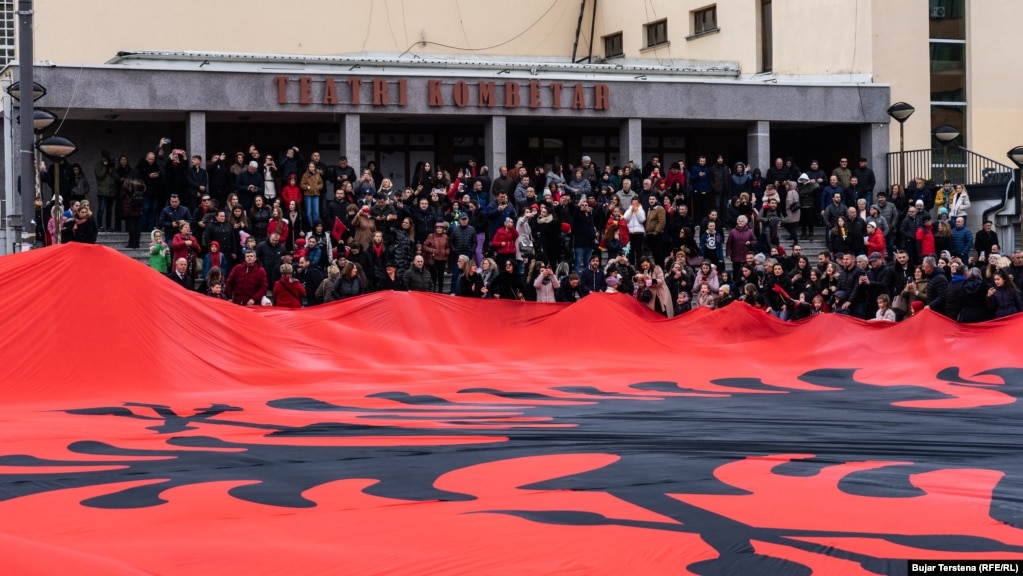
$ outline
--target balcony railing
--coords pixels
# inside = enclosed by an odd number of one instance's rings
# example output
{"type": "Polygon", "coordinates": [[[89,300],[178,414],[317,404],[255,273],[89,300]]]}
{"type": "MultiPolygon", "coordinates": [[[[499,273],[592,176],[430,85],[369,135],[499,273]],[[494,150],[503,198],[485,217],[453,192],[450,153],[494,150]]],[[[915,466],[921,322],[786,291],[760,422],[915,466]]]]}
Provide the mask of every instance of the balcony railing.
{"type": "Polygon", "coordinates": [[[962,183],[968,186],[983,184],[1006,184],[1011,180],[1013,168],[962,147],[950,147],[899,152],[892,152],[887,155],[889,182],[888,187],[900,180],[904,164],[904,171],[906,182],[900,182],[904,187],[916,177],[922,177],[930,183],[941,184],[946,178],[954,183],[962,183]]]}

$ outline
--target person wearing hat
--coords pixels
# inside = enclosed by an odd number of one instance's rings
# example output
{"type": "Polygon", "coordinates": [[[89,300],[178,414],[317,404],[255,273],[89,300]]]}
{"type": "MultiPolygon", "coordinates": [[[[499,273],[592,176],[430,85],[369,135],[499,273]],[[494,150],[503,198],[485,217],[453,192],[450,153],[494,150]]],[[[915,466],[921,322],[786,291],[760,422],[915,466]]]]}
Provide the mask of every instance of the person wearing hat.
{"type": "Polygon", "coordinates": [[[373,235],[377,231],[376,224],[370,216],[370,209],[369,205],[362,205],[352,218],[351,227],[354,242],[360,244],[365,250],[372,241],[373,235]]]}
{"type": "Polygon", "coordinates": [[[866,228],[867,238],[866,247],[867,253],[872,255],[877,254],[883,261],[886,257],[886,241],[883,233],[876,223],[872,221],[867,223],[866,228]]]}
{"type": "Polygon", "coordinates": [[[606,293],[617,294],[618,292],[619,279],[615,274],[606,278],[605,281],[606,288],[605,291],[606,293]]]}
{"type": "Polygon", "coordinates": [[[811,239],[814,237],[814,228],[817,218],[817,212],[815,209],[815,200],[819,195],[820,186],[816,181],[811,179],[807,173],[801,173],[798,178],[797,183],[797,188],[799,207],[799,225],[801,234],[806,238],[811,239]]]}
{"type": "Polygon", "coordinates": [[[398,273],[398,263],[392,259],[385,262],[385,271],[382,277],[379,279],[377,289],[380,290],[406,291],[407,289],[403,279],[398,273]]]}

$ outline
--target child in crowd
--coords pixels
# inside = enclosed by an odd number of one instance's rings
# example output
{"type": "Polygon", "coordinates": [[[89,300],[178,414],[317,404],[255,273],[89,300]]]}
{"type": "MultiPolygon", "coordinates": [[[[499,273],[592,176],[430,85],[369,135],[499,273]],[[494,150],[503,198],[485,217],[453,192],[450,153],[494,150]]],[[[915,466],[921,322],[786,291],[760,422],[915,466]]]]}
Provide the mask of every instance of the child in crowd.
{"type": "Polygon", "coordinates": [[[153,230],[151,233],[151,241],[149,249],[150,258],[149,259],[150,267],[164,275],[169,274],[170,258],[170,248],[165,241],[163,236],[163,232],[159,230],[153,230]]]}
{"type": "Polygon", "coordinates": [[[203,258],[203,277],[206,279],[211,269],[216,268],[223,270],[227,269],[227,263],[226,258],[220,250],[220,245],[218,241],[211,241],[209,245],[207,254],[203,258]]]}

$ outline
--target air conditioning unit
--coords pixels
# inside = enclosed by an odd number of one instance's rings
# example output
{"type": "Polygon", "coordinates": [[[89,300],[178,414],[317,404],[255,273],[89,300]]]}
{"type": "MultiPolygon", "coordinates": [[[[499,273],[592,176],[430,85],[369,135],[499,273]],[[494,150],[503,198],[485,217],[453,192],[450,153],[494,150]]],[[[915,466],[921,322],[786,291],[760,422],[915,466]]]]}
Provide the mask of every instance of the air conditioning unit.
{"type": "Polygon", "coordinates": [[[946,18],[946,10],[944,6],[932,6],[930,9],[930,19],[942,19],[946,18]]]}

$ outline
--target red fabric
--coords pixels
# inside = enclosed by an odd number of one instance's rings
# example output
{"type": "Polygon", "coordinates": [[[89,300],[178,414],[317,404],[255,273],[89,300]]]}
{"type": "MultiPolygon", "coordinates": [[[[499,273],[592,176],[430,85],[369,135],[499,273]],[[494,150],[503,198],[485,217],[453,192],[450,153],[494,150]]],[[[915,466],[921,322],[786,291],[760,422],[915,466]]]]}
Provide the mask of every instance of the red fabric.
{"type": "Polygon", "coordinates": [[[929,225],[923,225],[917,229],[916,235],[916,239],[920,247],[920,256],[926,256],[935,254],[935,240],[933,232],[929,227],[929,225]]]}
{"type": "Polygon", "coordinates": [[[286,219],[281,219],[278,225],[278,220],[271,219],[268,224],[267,233],[268,235],[274,232],[278,232],[281,238],[283,239],[288,237],[289,229],[289,225],[286,219]]]}
{"type": "Polygon", "coordinates": [[[875,253],[875,252],[881,254],[882,258],[886,258],[886,241],[883,234],[879,228],[876,228],[873,234],[870,235],[868,239],[867,251],[868,255],[875,253]]]}
{"type": "Polygon", "coordinates": [[[100,245],[68,244],[0,258],[0,351],[0,574],[398,574],[905,574],[906,558],[1020,560],[1023,534],[1014,515],[1021,467],[1014,435],[1018,426],[1020,317],[962,326],[928,309],[901,323],[869,323],[831,314],[789,324],[737,302],[721,310],[698,309],[667,321],[632,298],[593,293],[574,304],[536,304],[387,290],[301,310],[241,306],[181,290],[146,266],[100,245]],[[769,434],[789,428],[778,445],[758,436],[720,447],[721,439],[747,425],[769,434]],[[674,436],[644,420],[670,406],[662,422],[689,427],[674,436]],[[28,282],[56,271],[60,282],[28,282]],[[374,460],[382,461],[372,475],[361,472],[374,460]],[[605,435],[599,425],[620,427],[605,435]]]}
{"type": "Polygon", "coordinates": [[[274,286],[272,295],[276,306],[284,308],[301,308],[301,298],[307,295],[303,284],[293,277],[289,277],[291,278],[278,280],[274,286]]]}
{"type": "Polygon", "coordinates": [[[171,260],[172,264],[180,258],[187,258],[189,253],[192,252],[195,258],[201,260],[201,249],[199,241],[195,236],[190,235],[187,239],[180,233],[174,235],[171,245],[171,260]],[[186,240],[192,240],[191,247],[185,244],[186,240]]]}
{"type": "Polygon", "coordinates": [[[498,254],[505,255],[511,255],[516,253],[515,244],[518,237],[518,232],[513,228],[509,228],[506,226],[499,229],[494,235],[492,242],[492,246],[494,246],[498,254]]]}
{"type": "Polygon", "coordinates": [[[235,266],[231,271],[226,282],[227,293],[234,303],[244,305],[251,301],[258,305],[268,289],[266,272],[257,262],[251,267],[244,263],[235,266]]]}
{"type": "Polygon", "coordinates": [[[284,186],[281,191],[282,207],[286,209],[292,199],[300,204],[301,204],[303,197],[302,191],[297,184],[292,184],[290,182],[284,186]]]}

